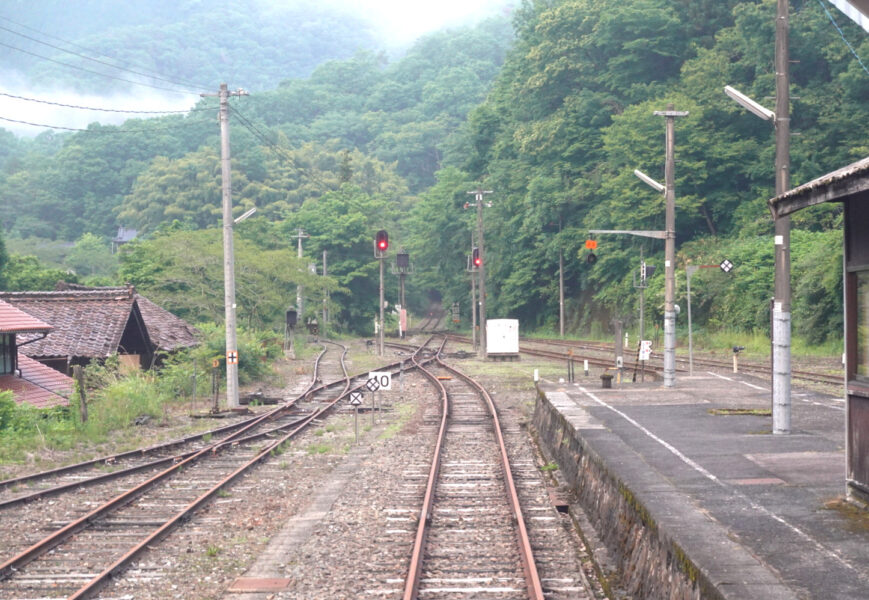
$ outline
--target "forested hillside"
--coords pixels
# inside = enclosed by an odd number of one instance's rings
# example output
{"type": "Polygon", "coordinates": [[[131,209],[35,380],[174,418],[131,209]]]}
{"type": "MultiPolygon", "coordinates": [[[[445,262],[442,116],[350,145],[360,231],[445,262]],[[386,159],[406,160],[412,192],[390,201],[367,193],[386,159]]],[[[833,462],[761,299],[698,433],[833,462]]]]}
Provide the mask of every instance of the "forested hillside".
{"type": "MultiPolygon", "coordinates": [[[[396,60],[374,50],[322,63],[307,76],[289,73],[298,54],[287,47],[236,49],[247,64],[288,69],[280,84],[231,101],[234,203],[237,214],[256,206],[258,215],[240,225],[240,315],[254,327],[275,325],[301,280],[314,299],[328,291],[337,322],[355,330],[368,330],[376,304],[376,264],[370,253],[374,230],[388,227],[394,248],[406,247],[416,268],[407,285],[412,306],[422,309],[431,293],[469,308],[466,256],[470,250],[473,215],[462,207],[478,183],[493,191],[485,211],[489,317],[520,317],[525,329],[555,324],[558,314],[558,261],[563,252],[569,329],[605,328],[611,316],[636,317],[634,275],[642,256],[661,267],[664,245],[654,239],[600,236],[597,264],[585,263],[587,229],[663,229],[664,199],[631,175],[636,167],[663,181],[664,121],[652,113],[671,104],[691,114],[676,123],[678,288],[684,291],[685,264],[714,264],[727,257],[738,266],[730,275],[706,270],[691,282],[696,324],[766,332],[772,287],[773,237],[766,200],[773,195],[773,130],[724,96],[723,87],[730,84],[771,107],[774,103],[774,0],[526,0],[511,16],[424,37],[396,60]],[[319,261],[324,250],[329,254],[329,277],[311,277],[306,263],[319,261]],[[301,263],[294,256],[297,228],[309,233],[301,263]]],[[[204,98],[189,114],[132,119],[121,126],[92,125],[86,132],[43,134],[29,141],[6,134],[0,152],[0,202],[3,230],[10,248],[26,248],[28,238],[74,241],[85,257],[87,232],[108,239],[120,224],[139,229],[143,236],[120,253],[119,272],[110,265],[89,275],[104,281],[129,281],[190,319],[218,319],[220,183],[215,99],[204,98]]],[[[869,76],[817,0],[793,0],[791,20],[792,96],[792,181],[794,186],[867,155],[869,76]]],[[[794,330],[814,342],[841,335],[841,214],[834,205],[805,211],[793,220],[794,330]]],[[[123,24],[148,44],[156,44],[146,26],[163,28],[169,49],[181,44],[173,26],[155,21],[123,24]]],[[[4,273],[7,282],[40,282],[39,266],[14,258],[4,273]]],[[[842,18],[838,24],[865,64],[869,58],[869,38],[842,18]]],[[[659,317],[663,277],[660,267],[647,292],[650,320],[659,317]]],[[[194,35],[190,52],[173,54],[201,65],[184,76],[211,79],[194,35]]],[[[245,6],[221,3],[221,11],[234,11],[240,30],[259,27],[256,19],[241,24],[245,6]]],[[[97,26],[80,34],[108,40],[112,36],[97,26]]],[[[241,70],[230,86],[252,87],[241,70]]],[[[192,13],[198,2],[178,5],[192,13]]]]}
{"type": "Polygon", "coordinates": [[[275,2],[268,0],[145,0],[134,5],[116,0],[9,0],[0,7],[0,26],[5,42],[0,48],[0,58],[5,70],[25,76],[34,88],[78,91],[109,96],[112,92],[131,91],[131,80],[151,84],[148,88],[138,88],[138,93],[165,93],[215,88],[215,82],[229,81],[255,91],[272,89],[285,79],[308,76],[323,61],[352,57],[358,50],[380,48],[374,24],[314,0],[275,2]],[[27,23],[38,24],[36,31],[27,23]]]}

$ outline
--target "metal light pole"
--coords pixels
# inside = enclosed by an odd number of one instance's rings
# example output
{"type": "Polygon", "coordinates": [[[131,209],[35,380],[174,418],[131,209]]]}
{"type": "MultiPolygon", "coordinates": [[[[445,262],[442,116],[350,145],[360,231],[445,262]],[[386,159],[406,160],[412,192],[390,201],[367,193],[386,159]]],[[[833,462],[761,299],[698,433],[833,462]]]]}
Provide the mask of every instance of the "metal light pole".
{"type": "Polygon", "coordinates": [[[686,270],[687,307],[688,325],[689,355],[689,375],[693,376],[693,340],[692,323],[691,300],[691,289],[690,284],[692,275],[701,267],[693,265],[687,265],[686,270]]]}
{"type": "MultiPolygon", "coordinates": [[[[219,119],[221,138],[222,213],[224,261],[224,284],[226,363],[227,388],[226,390],[227,408],[232,409],[239,407],[238,382],[238,361],[234,265],[233,228],[231,185],[231,169],[228,98],[234,96],[248,95],[246,91],[239,89],[231,93],[226,84],[222,83],[217,94],[219,101],[219,119]]],[[[213,96],[216,94],[201,94],[201,96],[213,96]]]]}
{"type": "Polygon", "coordinates": [[[687,111],[675,111],[671,103],[666,111],[654,111],[655,116],[664,116],[666,120],[665,202],[665,299],[664,322],[664,387],[672,387],[675,382],[675,344],[676,340],[675,329],[676,314],[675,309],[675,158],[675,118],[689,115],[687,111]]]}

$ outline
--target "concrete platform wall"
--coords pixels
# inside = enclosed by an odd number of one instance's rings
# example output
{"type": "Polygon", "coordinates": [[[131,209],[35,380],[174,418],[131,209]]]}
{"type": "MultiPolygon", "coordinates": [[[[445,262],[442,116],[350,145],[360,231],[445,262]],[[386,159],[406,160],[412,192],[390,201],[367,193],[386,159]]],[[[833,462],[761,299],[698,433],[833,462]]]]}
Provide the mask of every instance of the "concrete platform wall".
{"type": "Polygon", "coordinates": [[[558,464],[561,475],[568,481],[600,540],[606,547],[621,576],[617,586],[635,598],[681,600],[704,598],[719,599],[725,598],[720,591],[689,558],[685,551],[659,528],[654,512],[632,493],[628,484],[613,475],[599,455],[586,443],[576,429],[541,390],[535,405],[534,424],[545,451],[558,464]]]}

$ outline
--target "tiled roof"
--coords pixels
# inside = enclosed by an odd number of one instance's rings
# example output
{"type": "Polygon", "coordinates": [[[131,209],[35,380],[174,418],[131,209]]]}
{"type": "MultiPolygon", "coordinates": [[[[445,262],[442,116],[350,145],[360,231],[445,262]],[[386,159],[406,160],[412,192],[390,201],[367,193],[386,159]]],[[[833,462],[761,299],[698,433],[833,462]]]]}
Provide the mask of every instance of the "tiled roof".
{"type": "Polygon", "coordinates": [[[121,295],[114,289],[111,293],[96,292],[0,292],[0,298],[41,319],[52,322],[55,328],[49,336],[30,343],[21,348],[30,357],[76,357],[105,358],[118,352],[120,342],[135,301],[130,293],[125,290],[121,295]]]}
{"type": "Polygon", "coordinates": [[[51,330],[52,326],[36,318],[8,303],[0,300],[0,333],[43,333],[51,330]]]}
{"type": "Polygon", "coordinates": [[[138,305],[152,341],[157,345],[158,349],[165,351],[173,351],[179,348],[191,347],[197,345],[198,341],[196,336],[197,330],[187,322],[142,296],[137,294],[138,305]]]}
{"type": "Polygon", "coordinates": [[[24,349],[29,356],[40,357],[77,356],[104,358],[116,353],[126,324],[135,305],[140,312],[151,341],[159,350],[168,351],[197,344],[195,328],[137,293],[132,286],[91,288],[62,283],[59,290],[48,292],[1,292],[0,298],[33,315],[51,322],[57,329],[46,338],[29,344],[24,349]]]}
{"type": "Polygon", "coordinates": [[[73,390],[73,382],[71,378],[39,362],[18,353],[18,366],[22,375],[13,374],[0,376],[0,390],[11,390],[16,402],[29,404],[39,408],[44,408],[69,404],[69,398],[73,390]]]}

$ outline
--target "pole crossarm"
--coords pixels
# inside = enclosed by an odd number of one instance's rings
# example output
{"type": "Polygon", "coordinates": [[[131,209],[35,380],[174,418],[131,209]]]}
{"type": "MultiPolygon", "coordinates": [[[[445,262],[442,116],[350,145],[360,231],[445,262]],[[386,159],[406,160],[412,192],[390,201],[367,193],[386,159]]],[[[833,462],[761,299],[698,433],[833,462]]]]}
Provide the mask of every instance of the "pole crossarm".
{"type": "Polygon", "coordinates": [[[659,239],[666,239],[666,231],[648,230],[588,230],[588,233],[593,234],[622,234],[659,239]]]}

